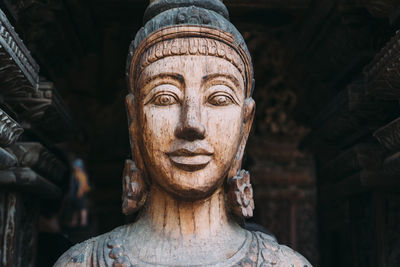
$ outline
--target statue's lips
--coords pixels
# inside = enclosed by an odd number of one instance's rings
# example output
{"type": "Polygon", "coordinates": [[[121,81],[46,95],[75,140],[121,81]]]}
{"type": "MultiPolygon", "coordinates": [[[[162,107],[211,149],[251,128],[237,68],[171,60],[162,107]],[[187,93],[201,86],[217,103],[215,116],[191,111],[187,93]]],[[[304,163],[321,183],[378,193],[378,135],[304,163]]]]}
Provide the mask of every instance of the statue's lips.
{"type": "Polygon", "coordinates": [[[213,153],[201,148],[197,148],[196,150],[192,151],[188,149],[178,149],[168,153],[167,154],[172,162],[179,167],[186,170],[191,171],[198,170],[203,168],[211,161],[213,153]]]}

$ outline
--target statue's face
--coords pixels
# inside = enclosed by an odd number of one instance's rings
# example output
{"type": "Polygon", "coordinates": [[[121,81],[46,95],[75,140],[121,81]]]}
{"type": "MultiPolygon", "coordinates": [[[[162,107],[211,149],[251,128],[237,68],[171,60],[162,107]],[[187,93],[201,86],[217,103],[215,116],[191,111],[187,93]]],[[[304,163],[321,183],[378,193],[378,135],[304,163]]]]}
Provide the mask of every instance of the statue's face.
{"type": "Polygon", "coordinates": [[[239,145],[247,135],[244,131],[246,113],[244,84],[242,76],[235,66],[223,59],[211,56],[171,56],[159,60],[146,67],[140,75],[138,82],[138,88],[135,98],[135,109],[137,115],[135,123],[138,145],[146,168],[152,182],[175,196],[190,199],[198,199],[210,195],[223,181],[237,154],[239,145]]]}

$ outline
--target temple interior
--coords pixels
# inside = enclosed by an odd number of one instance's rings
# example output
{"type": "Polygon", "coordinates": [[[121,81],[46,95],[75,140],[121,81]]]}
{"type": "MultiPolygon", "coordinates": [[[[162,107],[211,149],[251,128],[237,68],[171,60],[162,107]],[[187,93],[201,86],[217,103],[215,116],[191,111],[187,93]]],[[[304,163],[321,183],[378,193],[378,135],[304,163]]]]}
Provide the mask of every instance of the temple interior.
{"type": "MultiPolygon", "coordinates": [[[[254,217],[247,222],[262,226],[282,243],[296,249],[315,266],[329,267],[338,266],[400,266],[400,32],[400,4],[394,0],[225,0],[232,22],[244,36],[253,60],[256,84],[253,97],[257,105],[255,119],[246,149],[243,167],[250,171],[256,207],[254,217]]],[[[131,157],[124,100],[127,93],[125,74],[126,57],[129,44],[142,25],[143,14],[149,2],[142,0],[0,0],[0,213],[0,266],[46,266],[36,264],[45,240],[41,234],[56,219],[59,223],[58,232],[68,236],[71,245],[135,220],[135,216],[124,216],[121,212],[121,183],[124,161],[131,157]],[[71,178],[77,165],[84,171],[84,188],[71,178]]]]}

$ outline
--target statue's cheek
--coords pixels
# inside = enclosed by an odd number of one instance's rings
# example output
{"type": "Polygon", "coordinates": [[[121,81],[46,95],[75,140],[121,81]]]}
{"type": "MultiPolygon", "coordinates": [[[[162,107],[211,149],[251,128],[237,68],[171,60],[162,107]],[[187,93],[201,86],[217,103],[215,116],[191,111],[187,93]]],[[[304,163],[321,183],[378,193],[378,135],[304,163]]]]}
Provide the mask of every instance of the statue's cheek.
{"type": "Polygon", "coordinates": [[[174,132],[177,125],[179,121],[179,112],[180,108],[176,105],[164,107],[156,106],[152,105],[154,106],[144,107],[142,129],[145,143],[153,143],[161,148],[169,145],[174,138],[174,132]]]}
{"type": "Polygon", "coordinates": [[[222,108],[213,108],[214,110],[209,111],[208,114],[207,130],[208,134],[207,134],[209,142],[213,144],[215,151],[219,157],[228,159],[233,157],[236,151],[239,141],[242,127],[241,122],[242,120],[241,109],[237,107],[224,107],[222,108]]]}

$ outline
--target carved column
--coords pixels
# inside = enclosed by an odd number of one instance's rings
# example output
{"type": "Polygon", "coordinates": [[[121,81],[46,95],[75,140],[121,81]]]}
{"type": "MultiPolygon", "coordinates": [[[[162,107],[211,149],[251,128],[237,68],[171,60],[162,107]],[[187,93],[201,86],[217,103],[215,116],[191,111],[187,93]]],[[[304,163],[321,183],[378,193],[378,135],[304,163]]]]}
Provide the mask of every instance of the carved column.
{"type": "Polygon", "coordinates": [[[68,110],[50,82],[39,82],[39,67],[8,20],[4,13],[0,9],[0,137],[0,266],[10,267],[19,266],[35,266],[37,227],[37,220],[40,209],[40,200],[45,199],[55,201],[60,201],[62,194],[61,186],[68,169],[67,163],[59,159],[47,146],[64,139],[71,129],[75,129],[68,110]],[[30,142],[17,142],[25,130],[30,134],[23,138],[30,142]]]}

